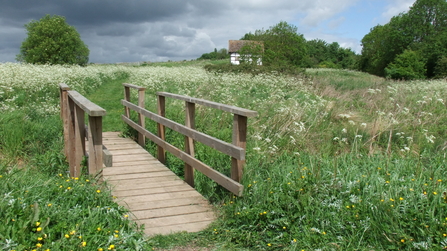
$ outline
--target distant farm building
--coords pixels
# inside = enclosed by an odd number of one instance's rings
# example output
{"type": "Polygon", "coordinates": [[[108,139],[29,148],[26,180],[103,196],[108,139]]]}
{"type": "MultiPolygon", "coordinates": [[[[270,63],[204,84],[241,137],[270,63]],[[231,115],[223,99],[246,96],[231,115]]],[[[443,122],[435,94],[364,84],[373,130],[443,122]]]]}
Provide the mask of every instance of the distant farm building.
{"type": "Polygon", "coordinates": [[[262,60],[261,56],[264,50],[264,46],[263,42],[258,41],[244,40],[229,40],[229,49],[228,51],[230,55],[231,64],[235,65],[239,65],[240,64],[242,60],[247,60],[251,62],[255,59],[257,63],[255,64],[260,65],[262,65],[262,60]],[[244,51],[250,51],[255,52],[255,55],[249,54],[245,54],[241,55],[241,50],[242,48],[246,48],[248,49],[244,51]]]}

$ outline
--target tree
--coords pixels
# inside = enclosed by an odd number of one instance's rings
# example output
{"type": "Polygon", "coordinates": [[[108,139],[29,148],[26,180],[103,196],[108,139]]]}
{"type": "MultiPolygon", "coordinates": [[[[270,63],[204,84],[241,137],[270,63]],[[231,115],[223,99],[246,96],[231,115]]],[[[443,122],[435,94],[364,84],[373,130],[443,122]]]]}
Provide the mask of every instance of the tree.
{"type": "Polygon", "coordinates": [[[402,54],[398,55],[392,63],[391,63],[385,68],[386,76],[393,79],[413,80],[416,79],[424,79],[426,74],[425,63],[419,53],[414,51],[409,50],[405,50],[402,54]]]}
{"type": "MultiPolygon", "coordinates": [[[[426,72],[424,77],[432,77],[436,75],[437,63],[440,62],[440,58],[447,53],[447,2],[444,0],[416,0],[413,5],[407,13],[402,13],[392,18],[390,22],[384,25],[379,25],[373,28],[362,40],[362,53],[359,64],[361,70],[380,76],[386,76],[385,68],[392,69],[389,64],[395,61],[396,57],[401,54],[406,50],[412,51],[421,57],[420,61],[425,63],[426,72]]],[[[420,76],[418,72],[414,76],[420,76]]],[[[405,56],[409,56],[408,52],[405,56]]]]}
{"type": "Polygon", "coordinates": [[[81,39],[79,34],[75,28],[67,24],[64,17],[55,15],[52,16],[46,15],[38,21],[34,20],[25,25],[28,35],[26,39],[22,43],[20,51],[16,58],[18,61],[36,64],[72,64],[85,65],[88,63],[89,55],[89,50],[88,48],[81,39]]]}
{"type": "Polygon", "coordinates": [[[267,30],[258,30],[253,34],[251,33],[245,34],[242,40],[247,40],[262,41],[264,44],[264,52],[262,60],[264,65],[287,66],[305,66],[305,61],[307,53],[306,50],[306,41],[303,36],[297,32],[297,27],[286,22],[283,21],[271,27],[267,30]]]}

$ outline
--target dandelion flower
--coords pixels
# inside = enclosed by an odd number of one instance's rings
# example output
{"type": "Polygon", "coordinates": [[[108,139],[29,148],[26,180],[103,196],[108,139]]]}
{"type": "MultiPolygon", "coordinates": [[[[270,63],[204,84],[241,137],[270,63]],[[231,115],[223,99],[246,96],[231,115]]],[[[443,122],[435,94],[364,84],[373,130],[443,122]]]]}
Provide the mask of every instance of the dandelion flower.
{"type": "Polygon", "coordinates": [[[35,230],[38,232],[42,231],[42,229],[43,228],[39,227],[35,230]]]}

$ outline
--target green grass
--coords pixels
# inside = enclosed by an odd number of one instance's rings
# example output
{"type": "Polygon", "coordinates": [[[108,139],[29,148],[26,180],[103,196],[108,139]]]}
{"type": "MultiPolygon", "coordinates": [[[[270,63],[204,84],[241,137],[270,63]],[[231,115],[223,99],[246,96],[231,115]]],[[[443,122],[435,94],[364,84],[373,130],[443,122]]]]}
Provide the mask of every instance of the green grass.
{"type": "Polygon", "coordinates": [[[96,91],[92,93],[87,95],[86,98],[106,110],[106,116],[103,117],[103,131],[122,131],[124,127],[121,119],[121,115],[124,114],[124,108],[121,104],[121,100],[124,99],[124,88],[122,84],[127,82],[128,78],[123,77],[115,80],[109,81],[105,84],[101,85],[96,91]]]}
{"type": "MultiPolygon", "coordinates": [[[[143,239],[139,231],[123,217],[127,212],[112,202],[110,195],[87,176],[74,181],[66,176],[67,167],[62,152],[60,121],[57,114],[43,116],[33,114],[34,109],[19,109],[6,112],[0,119],[0,144],[2,156],[0,190],[4,196],[0,201],[0,219],[14,219],[19,225],[4,220],[6,227],[0,233],[0,248],[13,241],[23,249],[31,249],[39,243],[33,203],[38,202],[40,224],[45,225],[49,217],[51,222],[44,228],[50,241],[41,242],[45,249],[52,243],[61,250],[80,249],[85,239],[87,245],[83,250],[107,249],[114,238],[111,234],[122,225],[130,239],[118,243],[122,249],[135,250],[136,242],[142,250],[153,247],[159,250],[203,247],[213,250],[441,250],[447,246],[447,190],[445,148],[445,125],[447,113],[444,101],[446,87],[444,81],[406,82],[394,82],[357,72],[336,70],[308,70],[305,76],[289,76],[262,74],[207,74],[201,67],[203,62],[197,62],[197,66],[189,62],[170,63],[165,65],[119,68],[121,77],[111,77],[85,94],[108,111],[104,130],[124,130],[119,118],[123,109],[119,101],[123,95],[122,81],[147,87],[146,104],[149,110],[155,111],[154,92],[165,91],[197,97],[258,111],[258,117],[249,119],[246,164],[242,183],[245,188],[244,197],[235,197],[197,171],[195,187],[215,205],[219,219],[203,232],[191,234],[182,233],[143,239]],[[112,208],[116,215],[101,214],[95,206],[112,208]],[[96,225],[109,226],[110,232],[98,234],[96,225]],[[60,214],[78,212],[65,219],[60,214]],[[13,168],[15,163],[21,163],[22,169],[13,168]],[[55,205],[60,205],[63,210],[59,212],[55,205]],[[63,197],[68,203],[61,203],[63,197]]],[[[197,129],[227,141],[231,140],[232,116],[198,107],[196,118],[197,129]]],[[[199,159],[224,173],[229,173],[229,159],[201,144],[196,144],[196,153],[199,159]]],[[[184,102],[168,101],[167,117],[180,123],[184,123],[184,102]]],[[[167,141],[182,149],[184,142],[183,136],[168,131],[167,141]]],[[[168,158],[169,166],[179,175],[183,175],[183,163],[172,156],[168,158]]],[[[155,132],[155,124],[147,121],[147,128],[155,132]]],[[[155,146],[148,141],[147,147],[153,154],[155,146]]],[[[50,101],[57,104],[57,97],[46,97],[50,101]]],[[[19,105],[33,104],[33,99],[19,105]]],[[[91,86],[91,77],[84,83],[91,86]]],[[[9,93],[7,101],[16,95],[9,93]]],[[[78,83],[80,89],[89,89],[78,83]]]]}

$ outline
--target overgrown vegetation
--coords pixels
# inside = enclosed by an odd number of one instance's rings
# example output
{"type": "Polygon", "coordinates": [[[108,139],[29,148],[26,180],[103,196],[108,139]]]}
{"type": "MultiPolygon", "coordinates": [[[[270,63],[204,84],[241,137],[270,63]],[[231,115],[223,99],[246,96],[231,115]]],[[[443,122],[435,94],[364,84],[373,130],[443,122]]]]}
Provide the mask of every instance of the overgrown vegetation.
{"type": "MultiPolygon", "coordinates": [[[[447,114],[444,98],[447,89],[444,81],[416,81],[396,82],[355,71],[327,69],[307,69],[305,74],[287,75],[283,74],[207,73],[200,61],[198,66],[172,63],[169,67],[152,64],[144,67],[90,66],[79,72],[74,68],[6,64],[0,66],[1,86],[2,112],[9,121],[30,121],[14,128],[1,122],[0,131],[2,136],[12,132],[18,135],[31,135],[29,141],[8,142],[27,154],[10,154],[5,140],[0,142],[2,158],[0,213],[8,228],[0,233],[0,245],[16,245],[28,250],[42,243],[42,248],[81,249],[85,240],[86,250],[106,249],[113,245],[118,249],[134,250],[137,243],[141,249],[152,247],[166,248],[192,244],[222,250],[441,250],[447,246],[447,192],[445,164],[447,114]],[[50,106],[41,111],[41,99],[31,99],[38,88],[57,89],[58,82],[66,82],[75,89],[93,97],[96,89],[105,84],[118,91],[120,77],[127,78],[126,82],[146,87],[146,107],[156,112],[155,92],[164,91],[206,99],[258,111],[259,117],[249,119],[246,162],[243,181],[244,197],[235,197],[196,171],[195,188],[211,200],[218,210],[220,220],[199,234],[181,234],[163,237],[158,236],[145,241],[128,223],[125,210],[114,205],[109,194],[86,177],[76,180],[66,176],[66,166],[61,155],[61,137],[53,137],[55,141],[47,146],[36,144],[36,150],[24,142],[36,142],[32,135],[49,139],[31,130],[40,130],[39,120],[28,119],[26,111],[39,111],[50,119],[43,122],[52,124],[50,135],[60,135],[57,92],[45,97],[50,106]],[[34,76],[36,90],[22,87],[27,73],[34,76]],[[62,212],[80,212],[64,220],[57,210],[60,204],[62,212]],[[38,235],[37,228],[47,222],[47,217],[51,220],[44,233],[38,235]],[[39,220],[33,220],[34,207],[36,201],[40,210],[39,220]],[[114,213],[99,214],[97,207],[113,209],[114,213]],[[55,77],[48,84],[39,75],[55,77]],[[10,168],[16,163],[27,164],[21,169],[10,168]],[[21,94],[31,108],[19,102],[21,94]],[[82,71],[84,80],[75,81],[82,71]],[[12,219],[22,223],[14,226],[12,219]],[[10,233],[22,233],[23,237],[10,233]],[[17,74],[8,74],[10,69],[17,74]]],[[[196,129],[231,143],[232,115],[197,106],[196,129]]],[[[230,160],[203,145],[196,144],[196,157],[223,173],[229,173],[230,160]]],[[[184,102],[167,100],[166,117],[184,124],[184,102]]],[[[185,138],[168,130],[167,141],[182,149],[185,138]]],[[[181,176],[184,163],[168,155],[169,167],[181,176]]],[[[110,103],[110,109],[120,111],[122,105],[110,103]]],[[[147,121],[147,128],[154,132],[156,125],[147,121]]],[[[147,148],[154,154],[155,147],[148,141],[147,148]]],[[[99,98],[97,102],[108,102],[99,98]]]]}

